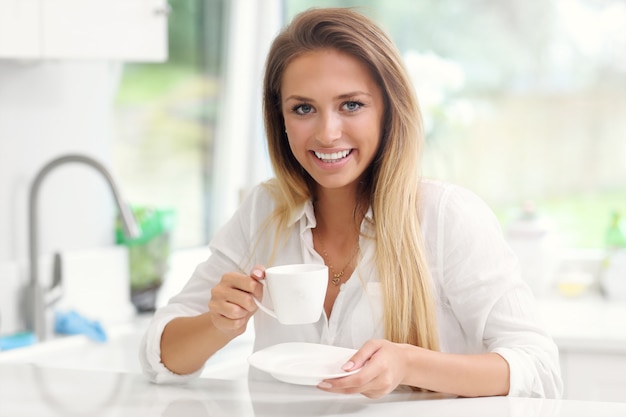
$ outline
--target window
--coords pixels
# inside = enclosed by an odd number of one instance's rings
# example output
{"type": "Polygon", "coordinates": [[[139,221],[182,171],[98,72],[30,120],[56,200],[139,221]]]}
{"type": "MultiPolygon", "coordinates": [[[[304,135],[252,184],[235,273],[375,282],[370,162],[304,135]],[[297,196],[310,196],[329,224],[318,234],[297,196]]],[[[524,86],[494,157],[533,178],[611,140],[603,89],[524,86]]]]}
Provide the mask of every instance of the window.
{"type": "Polygon", "coordinates": [[[614,210],[626,214],[626,31],[626,5],[623,1],[549,0],[540,2],[484,0],[405,1],[401,0],[337,1],[287,0],[287,18],[309,7],[357,7],[383,26],[398,45],[413,79],[424,115],[427,144],[424,160],[424,174],[466,186],[480,195],[495,210],[505,227],[525,202],[531,201],[540,213],[555,222],[562,245],[573,248],[596,248],[604,246],[604,236],[614,210]]]}
{"type": "Polygon", "coordinates": [[[613,212],[620,211],[626,216],[626,31],[626,3],[619,0],[549,0],[542,2],[482,0],[405,1],[401,0],[269,0],[248,3],[223,0],[170,0],[170,59],[164,64],[125,64],[116,106],[115,167],[128,199],[135,204],[174,208],[178,214],[173,246],[179,248],[206,244],[220,225],[231,215],[239,194],[267,173],[269,164],[258,155],[264,148],[258,88],[265,50],[279,26],[290,20],[296,13],[310,7],[357,6],[385,28],[398,45],[413,79],[425,119],[427,147],[424,157],[424,175],[458,183],[476,192],[493,208],[505,228],[526,202],[532,202],[539,212],[555,222],[563,246],[574,248],[598,248],[604,246],[604,236],[613,212]],[[215,149],[217,136],[239,150],[215,149]],[[223,171],[234,164],[245,166],[248,172],[223,171]],[[252,41],[263,38],[259,48],[252,41]],[[218,123],[229,125],[220,130],[218,123]],[[232,77],[226,84],[226,72],[232,77]],[[229,106],[229,114],[220,113],[229,106]],[[249,79],[241,78],[247,70],[249,79]]]}
{"type": "Polygon", "coordinates": [[[253,184],[271,176],[261,119],[260,83],[266,51],[282,22],[283,1],[279,0],[265,0],[258,2],[219,0],[168,0],[172,9],[169,20],[169,60],[164,64],[129,64],[125,66],[116,102],[116,128],[114,150],[115,171],[124,185],[124,193],[131,204],[176,210],[177,220],[173,235],[173,248],[181,248],[206,245],[215,233],[237,208],[241,197],[253,184]]]}
{"type": "Polygon", "coordinates": [[[222,75],[223,48],[226,26],[226,3],[222,0],[170,0],[171,12],[169,19],[169,58],[166,63],[150,64],[125,64],[116,101],[114,157],[115,170],[124,186],[124,194],[132,204],[175,209],[177,217],[173,240],[174,247],[186,247],[204,244],[208,241],[208,219],[211,207],[208,203],[212,171],[212,150],[218,114],[223,74],[222,75]]]}

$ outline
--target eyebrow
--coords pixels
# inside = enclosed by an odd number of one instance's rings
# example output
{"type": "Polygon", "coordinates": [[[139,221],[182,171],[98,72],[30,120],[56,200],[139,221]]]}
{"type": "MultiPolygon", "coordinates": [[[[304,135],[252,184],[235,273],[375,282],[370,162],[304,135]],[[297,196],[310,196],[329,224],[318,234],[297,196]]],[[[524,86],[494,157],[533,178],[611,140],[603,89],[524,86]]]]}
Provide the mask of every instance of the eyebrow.
{"type": "MultiPolygon", "coordinates": [[[[372,96],[370,93],[363,91],[358,90],[353,92],[345,93],[335,97],[335,99],[342,100],[361,95],[372,96]]],[[[313,100],[307,97],[298,95],[291,95],[287,97],[286,96],[285,101],[291,100],[304,101],[313,101],[313,100]]]]}

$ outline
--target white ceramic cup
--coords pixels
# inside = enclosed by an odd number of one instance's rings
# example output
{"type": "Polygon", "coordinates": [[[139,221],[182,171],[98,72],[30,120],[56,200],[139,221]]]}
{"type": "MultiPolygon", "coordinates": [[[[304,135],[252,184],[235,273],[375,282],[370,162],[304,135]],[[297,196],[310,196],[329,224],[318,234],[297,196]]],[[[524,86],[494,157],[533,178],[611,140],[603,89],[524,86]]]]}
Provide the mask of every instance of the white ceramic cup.
{"type": "Polygon", "coordinates": [[[265,285],[273,305],[273,310],[263,305],[254,297],[254,301],[261,310],[275,318],[282,324],[304,324],[317,322],[321,316],[328,284],[328,266],[318,264],[292,264],[266,268],[265,279],[260,281],[265,285]]]}

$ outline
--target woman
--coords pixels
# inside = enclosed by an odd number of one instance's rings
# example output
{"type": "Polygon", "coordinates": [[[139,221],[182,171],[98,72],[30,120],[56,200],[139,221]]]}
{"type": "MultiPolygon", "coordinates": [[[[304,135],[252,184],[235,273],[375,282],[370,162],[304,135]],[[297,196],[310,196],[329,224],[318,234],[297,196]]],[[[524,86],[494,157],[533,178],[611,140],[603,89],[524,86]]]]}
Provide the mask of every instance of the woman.
{"type": "Polygon", "coordinates": [[[478,197],[460,187],[419,178],[419,161],[423,140],[420,113],[413,90],[394,44],[371,20],[349,9],[312,9],[297,16],[275,39],[268,55],[264,83],[264,115],[270,155],[276,177],[254,189],[228,224],[213,238],[210,259],[199,265],[184,290],[157,313],[144,339],[141,356],[145,372],[155,381],[185,380],[198,374],[207,359],[244,331],[257,309],[252,297],[262,298],[265,266],[293,263],[326,263],[329,267],[329,282],[322,319],[312,325],[284,326],[263,313],[255,315],[255,351],[279,343],[297,341],[337,345],[359,349],[343,369],[362,369],[351,376],[320,382],[319,389],[379,397],[402,385],[465,396],[505,395],[559,397],[562,390],[556,345],[534,320],[532,295],[519,277],[517,261],[505,242],[494,215],[478,197]]]}

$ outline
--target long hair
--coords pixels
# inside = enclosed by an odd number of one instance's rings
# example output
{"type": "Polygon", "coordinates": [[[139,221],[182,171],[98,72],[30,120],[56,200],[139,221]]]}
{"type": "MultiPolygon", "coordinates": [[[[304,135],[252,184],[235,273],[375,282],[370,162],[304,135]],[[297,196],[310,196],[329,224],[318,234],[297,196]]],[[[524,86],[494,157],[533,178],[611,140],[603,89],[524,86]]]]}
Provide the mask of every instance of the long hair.
{"type": "Polygon", "coordinates": [[[267,58],[263,89],[263,111],[270,158],[276,176],[271,188],[278,203],[271,219],[277,224],[277,233],[284,233],[293,212],[314,195],[314,182],[294,157],[288,145],[281,105],[280,89],[285,68],[295,58],[305,53],[322,49],[332,49],[349,54],[365,64],[383,93],[384,113],[379,148],[360,185],[358,204],[366,204],[372,208],[375,237],[375,263],[383,291],[385,337],[394,342],[411,344],[434,350],[439,349],[433,289],[425,256],[419,219],[418,195],[420,178],[419,167],[424,139],[420,111],[414,91],[397,49],[385,33],[368,18],[350,9],[342,8],[309,9],[299,14],[274,40],[267,58]]]}

